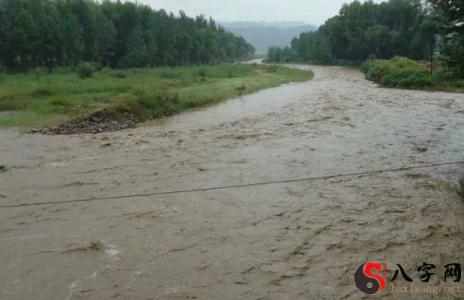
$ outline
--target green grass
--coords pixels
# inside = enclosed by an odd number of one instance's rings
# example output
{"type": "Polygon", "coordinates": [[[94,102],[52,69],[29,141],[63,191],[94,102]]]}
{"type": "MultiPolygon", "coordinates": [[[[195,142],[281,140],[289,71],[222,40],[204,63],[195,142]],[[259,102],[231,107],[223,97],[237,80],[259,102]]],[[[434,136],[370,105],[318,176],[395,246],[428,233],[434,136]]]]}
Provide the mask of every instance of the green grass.
{"type": "Polygon", "coordinates": [[[431,90],[436,90],[452,92],[464,92],[464,82],[455,79],[444,70],[440,68],[431,74],[427,63],[415,61],[407,58],[400,57],[396,57],[390,60],[368,60],[362,65],[361,69],[366,75],[367,79],[374,81],[385,87],[396,88],[418,89],[431,90]]]}
{"type": "Polygon", "coordinates": [[[285,83],[310,80],[313,76],[313,72],[274,66],[235,64],[224,64],[215,66],[200,66],[190,67],[118,70],[104,69],[85,78],[70,70],[58,70],[50,74],[40,70],[33,71],[26,74],[0,75],[0,127],[37,127],[54,126],[67,121],[81,118],[97,111],[105,109],[120,112],[131,112],[141,121],[152,118],[173,114],[187,109],[219,102],[229,98],[254,92],[260,89],[278,86],[285,83]]]}

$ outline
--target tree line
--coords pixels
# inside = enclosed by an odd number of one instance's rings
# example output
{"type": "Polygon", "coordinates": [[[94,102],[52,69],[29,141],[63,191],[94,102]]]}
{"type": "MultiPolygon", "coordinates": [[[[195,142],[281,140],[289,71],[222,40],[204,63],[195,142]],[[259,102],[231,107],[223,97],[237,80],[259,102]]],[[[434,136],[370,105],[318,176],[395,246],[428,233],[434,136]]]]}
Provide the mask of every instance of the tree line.
{"type": "Polygon", "coordinates": [[[12,71],[22,71],[37,67],[72,66],[84,61],[110,67],[142,67],[187,65],[194,64],[209,64],[242,58],[253,54],[255,50],[244,38],[236,36],[220,27],[211,19],[207,20],[202,16],[192,18],[181,12],[177,15],[167,13],[163,10],[154,10],[148,6],[120,1],[114,2],[107,0],[100,2],[93,0],[0,0],[0,64],[12,71]]]}
{"type": "Polygon", "coordinates": [[[296,61],[307,61],[316,63],[329,64],[339,61],[343,61],[359,63],[369,58],[388,59],[398,55],[418,60],[430,59],[439,47],[447,65],[462,77],[464,72],[464,2],[460,0],[431,0],[427,1],[415,0],[391,0],[377,4],[372,1],[361,2],[357,1],[344,5],[338,15],[328,20],[316,32],[306,32],[293,39],[291,46],[283,49],[277,48],[269,48],[268,59],[275,62],[296,61]]]}
{"type": "Polygon", "coordinates": [[[444,42],[444,46],[442,50],[442,54],[444,62],[450,71],[458,77],[460,78],[464,78],[464,1],[460,0],[451,0],[447,1],[439,0],[429,0],[436,14],[442,19],[440,29],[444,42]]]}

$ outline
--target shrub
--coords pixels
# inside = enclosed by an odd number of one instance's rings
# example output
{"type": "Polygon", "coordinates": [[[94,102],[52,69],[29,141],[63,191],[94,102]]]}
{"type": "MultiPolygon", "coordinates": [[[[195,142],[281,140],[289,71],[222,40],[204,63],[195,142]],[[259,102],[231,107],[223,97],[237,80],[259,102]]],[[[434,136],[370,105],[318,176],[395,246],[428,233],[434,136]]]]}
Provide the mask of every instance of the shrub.
{"type": "Polygon", "coordinates": [[[441,81],[445,81],[447,77],[443,73],[435,75],[437,77],[431,77],[425,64],[403,57],[396,57],[390,60],[368,60],[362,65],[361,70],[366,73],[366,78],[381,84],[387,87],[395,87],[408,88],[432,86],[435,83],[434,80],[441,81]]]}
{"type": "Polygon", "coordinates": [[[426,69],[426,66],[423,64],[419,62],[412,60],[408,58],[402,57],[398,57],[398,56],[391,59],[391,61],[396,68],[405,69],[409,69],[422,70],[426,69]]]}
{"type": "Polygon", "coordinates": [[[139,97],[137,103],[139,104],[140,110],[138,113],[140,115],[148,115],[154,118],[160,117],[173,114],[179,111],[179,98],[177,94],[171,94],[163,93],[159,94],[155,92],[143,92],[139,97]]]}
{"type": "Polygon", "coordinates": [[[424,87],[433,84],[427,71],[423,71],[411,69],[396,69],[385,75],[381,80],[381,84],[387,87],[400,87],[405,88],[420,87],[424,87]]]}
{"type": "Polygon", "coordinates": [[[432,80],[434,84],[443,84],[451,82],[449,81],[454,81],[453,76],[448,72],[444,70],[441,70],[434,72],[431,77],[432,80]]]}
{"type": "Polygon", "coordinates": [[[464,87],[464,80],[460,80],[456,81],[456,86],[459,87],[464,87]]]}
{"type": "Polygon", "coordinates": [[[362,65],[362,70],[365,70],[367,79],[377,82],[380,82],[385,75],[392,72],[394,65],[390,62],[387,60],[371,60],[362,65]]]}
{"type": "Polygon", "coordinates": [[[78,76],[82,79],[89,78],[93,76],[95,72],[95,69],[93,65],[89,63],[82,63],[77,66],[77,70],[78,76]]]}
{"type": "Polygon", "coordinates": [[[374,63],[375,65],[375,60],[373,59],[369,59],[367,60],[362,64],[360,69],[361,69],[362,72],[367,74],[371,68],[373,68],[374,63]]]}

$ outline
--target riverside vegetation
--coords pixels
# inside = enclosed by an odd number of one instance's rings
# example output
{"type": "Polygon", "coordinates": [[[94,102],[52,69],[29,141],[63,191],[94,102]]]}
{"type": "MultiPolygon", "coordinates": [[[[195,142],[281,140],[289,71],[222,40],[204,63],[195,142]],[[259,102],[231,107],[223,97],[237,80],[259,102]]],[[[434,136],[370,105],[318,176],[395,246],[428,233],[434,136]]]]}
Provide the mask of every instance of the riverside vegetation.
{"type": "MultiPolygon", "coordinates": [[[[148,6],[130,2],[85,0],[1,0],[0,8],[0,126],[50,126],[89,123],[93,126],[100,122],[117,123],[121,125],[100,126],[90,132],[125,128],[139,121],[169,115],[190,108],[217,102],[235,96],[293,81],[303,81],[311,78],[312,72],[256,65],[237,65],[232,63],[252,56],[256,50],[244,38],[234,35],[204,16],[190,17],[183,12],[175,14],[153,9],[148,6]]],[[[74,126],[71,133],[80,131],[74,126]]]]}
{"type": "Polygon", "coordinates": [[[96,72],[91,65],[77,67],[77,73],[67,69],[57,69],[52,74],[41,68],[30,72],[11,75],[0,75],[0,126],[17,126],[30,127],[55,126],[68,121],[79,120],[93,113],[104,110],[117,114],[129,114],[138,121],[169,115],[194,107],[215,103],[231,97],[251,93],[260,89],[277,86],[289,82],[307,81],[313,77],[312,72],[275,66],[236,64],[222,64],[211,66],[177,67],[164,67],[148,69],[139,69],[117,70],[105,68],[96,72]]]}
{"type": "Polygon", "coordinates": [[[240,59],[251,56],[255,51],[254,47],[243,39],[228,32],[211,19],[206,19],[202,16],[192,18],[181,12],[177,15],[167,13],[163,10],[154,10],[148,6],[129,2],[84,0],[1,0],[0,5],[0,67],[11,72],[25,71],[38,67],[45,67],[51,70],[56,67],[75,66],[82,62],[92,62],[104,67],[119,68],[129,68],[209,64],[240,59]]]}
{"type": "Polygon", "coordinates": [[[413,60],[402,57],[396,57],[389,60],[368,60],[361,66],[361,70],[366,74],[366,78],[386,87],[399,88],[424,89],[439,90],[451,92],[460,92],[464,91],[464,80],[457,79],[445,69],[437,65],[435,70],[431,72],[430,67],[427,63],[413,60]]]}
{"type": "Polygon", "coordinates": [[[269,48],[267,60],[271,62],[307,62],[326,65],[346,64],[359,66],[365,62],[362,68],[368,78],[388,87],[431,89],[450,91],[462,91],[464,75],[464,2],[456,0],[445,1],[437,0],[389,0],[378,4],[371,1],[360,2],[356,1],[349,4],[345,4],[338,15],[328,20],[316,32],[305,32],[294,38],[289,48],[269,48]]]}

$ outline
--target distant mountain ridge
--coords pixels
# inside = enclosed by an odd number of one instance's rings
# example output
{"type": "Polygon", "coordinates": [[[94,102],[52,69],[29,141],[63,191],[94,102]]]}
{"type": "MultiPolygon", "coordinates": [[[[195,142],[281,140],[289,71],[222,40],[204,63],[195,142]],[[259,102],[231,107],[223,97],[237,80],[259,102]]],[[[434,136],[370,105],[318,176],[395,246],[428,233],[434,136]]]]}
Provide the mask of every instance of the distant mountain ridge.
{"type": "Polygon", "coordinates": [[[306,24],[302,22],[224,22],[220,24],[226,29],[237,35],[243,36],[246,40],[254,46],[257,54],[266,54],[269,47],[277,46],[282,47],[289,46],[292,39],[296,36],[303,32],[312,31],[317,30],[316,26],[310,24],[306,24]]]}

